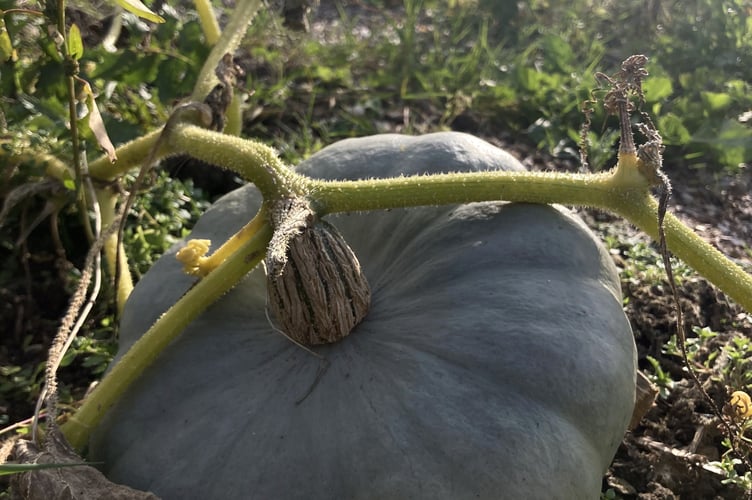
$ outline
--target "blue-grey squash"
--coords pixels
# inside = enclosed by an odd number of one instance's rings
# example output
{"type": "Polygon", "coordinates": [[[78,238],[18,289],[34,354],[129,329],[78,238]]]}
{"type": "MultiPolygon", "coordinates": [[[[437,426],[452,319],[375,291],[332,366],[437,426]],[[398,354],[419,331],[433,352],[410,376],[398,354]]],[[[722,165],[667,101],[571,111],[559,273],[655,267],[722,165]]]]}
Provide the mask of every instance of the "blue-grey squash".
{"type": "MultiPolygon", "coordinates": [[[[478,203],[459,206],[429,207],[328,216],[356,253],[373,290],[371,311],[349,336],[335,344],[314,348],[320,358],[289,341],[271,326],[265,310],[265,277],[259,268],[194,321],[115,406],[92,436],[89,459],[101,462],[110,479],[172,499],[453,499],[476,498],[541,499],[598,499],[602,478],[629,423],[635,394],[635,346],[623,309],[617,271],[603,246],[577,217],[561,207],[526,204],[478,203]]],[[[416,137],[385,135],[340,141],[305,160],[297,170],[318,179],[356,179],[448,171],[524,168],[509,154],[477,138],[457,133],[439,133],[416,137]]],[[[172,249],[144,276],[127,303],[121,326],[121,352],[125,350],[192,285],[193,278],[183,275],[172,249]]],[[[250,184],[225,196],[203,215],[190,236],[220,243],[252,217],[262,199],[250,184]]]]}

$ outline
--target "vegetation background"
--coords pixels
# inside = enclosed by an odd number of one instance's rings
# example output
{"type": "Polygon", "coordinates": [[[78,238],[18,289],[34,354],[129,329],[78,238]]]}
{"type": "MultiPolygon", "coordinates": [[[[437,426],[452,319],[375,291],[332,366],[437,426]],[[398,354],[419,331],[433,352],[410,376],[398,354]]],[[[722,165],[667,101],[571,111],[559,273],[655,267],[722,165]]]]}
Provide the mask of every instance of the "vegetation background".
{"type": "MultiPolygon", "coordinates": [[[[619,125],[594,105],[587,137],[587,167],[580,160],[584,102],[599,95],[595,72],[613,73],[627,56],[642,52],[650,57],[644,109],[652,115],[666,142],[665,167],[677,188],[674,209],[728,254],[752,269],[752,202],[749,195],[752,134],[752,2],[748,0],[532,0],[525,2],[502,0],[324,0],[301,17],[298,2],[267,6],[258,14],[237,57],[246,74],[242,134],[272,144],[291,165],[338,139],[387,132],[415,134],[447,129],[469,132],[514,152],[530,169],[599,170],[614,164],[619,125]]],[[[10,433],[26,431],[13,425],[31,416],[42,383],[46,352],[77,281],[88,244],[68,189],[48,181],[33,155],[50,153],[70,163],[72,157],[63,63],[41,17],[22,13],[4,14],[0,30],[0,199],[4,201],[0,222],[0,425],[10,433]]],[[[660,259],[650,242],[607,214],[582,210],[583,218],[603,236],[622,271],[626,309],[632,320],[640,354],[640,367],[661,390],[658,401],[639,426],[628,434],[604,483],[603,498],[735,498],[752,489],[752,476],[733,455],[701,395],[692,386],[679,364],[670,302],[660,259]]],[[[111,140],[117,145],[162,125],[175,103],[189,95],[209,49],[190,1],[155,1],[149,5],[167,20],[163,25],[149,24],[102,1],[69,1],[66,18],[81,29],[84,51],[80,61],[81,76],[92,85],[111,140]]],[[[136,199],[126,228],[126,247],[137,279],[165,249],[189,232],[194,221],[213,199],[239,184],[238,178],[209,166],[178,157],[162,164],[136,199]]],[[[722,407],[730,391],[749,388],[752,323],[748,315],[678,263],[683,300],[693,326],[692,355],[711,396],[722,407]]],[[[92,381],[102,375],[118,346],[112,287],[108,288],[65,358],[61,372],[62,404],[75,407],[92,381]]],[[[0,9],[40,10],[43,2],[0,0],[0,9]]],[[[100,156],[94,136],[81,119],[88,158],[100,156]]],[[[214,0],[222,25],[236,2],[214,0]]]]}

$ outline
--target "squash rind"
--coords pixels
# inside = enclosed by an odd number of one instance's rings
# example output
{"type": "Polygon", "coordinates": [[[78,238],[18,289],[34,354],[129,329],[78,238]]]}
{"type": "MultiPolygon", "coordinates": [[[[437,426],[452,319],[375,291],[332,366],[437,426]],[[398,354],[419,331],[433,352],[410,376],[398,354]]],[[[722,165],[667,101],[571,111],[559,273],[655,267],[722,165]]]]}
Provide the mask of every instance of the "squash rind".
{"type": "MultiPolygon", "coordinates": [[[[356,252],[373,289],[372,311],[348,338],[334,345],[315,348],[329,365],[317,383],[321,361],[273,331],[264,314],[265,279],[258,269],[198,318],[144,375],[110,413],[91,440],[91,459],[105,461],[104,469],[112,480],[155,492],[165,498],[551,498],[574,499],[598,498],[602,476],[626,430],[634,403],[635,349],[629,324],[622,311],[618,275],[605,249],[579,219],[564,209],[540,205],[481,203],[328,217],[356,252]]],[[[382,177],[423,172],[522,167],[510,155],[476,138],[455,132],[416,137],[381,136],[343,141],[321,151],[298,167],[305,174],[326,178],[382,177]]],[[[128,303],[122,320],[121,349],[126,349],[193,281],[181,274],[172,250],[141,280],[128,303]]],[[[224,197],[201,218],[191,237],[222,241],[250,219],[261,200],[254,188],[248,185],[224,197]]]]}

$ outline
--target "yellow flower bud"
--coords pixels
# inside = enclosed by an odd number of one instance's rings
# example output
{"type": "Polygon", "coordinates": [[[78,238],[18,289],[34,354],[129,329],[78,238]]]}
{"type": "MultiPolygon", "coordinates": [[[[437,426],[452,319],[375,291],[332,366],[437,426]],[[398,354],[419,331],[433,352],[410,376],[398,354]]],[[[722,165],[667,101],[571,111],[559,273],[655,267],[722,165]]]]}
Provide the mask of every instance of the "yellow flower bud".
{"type": "Polygon", "coordinates": [[[211,244],[211,240],[197,239],[192,239],[187,242],[185,246],[176,253],[177,260],[183,264],[183,269],[185,273],[195,276],[201,276],[202,274],[200,267],[202,262],[207,258],[205,256],[208,252],[211,244]]]}

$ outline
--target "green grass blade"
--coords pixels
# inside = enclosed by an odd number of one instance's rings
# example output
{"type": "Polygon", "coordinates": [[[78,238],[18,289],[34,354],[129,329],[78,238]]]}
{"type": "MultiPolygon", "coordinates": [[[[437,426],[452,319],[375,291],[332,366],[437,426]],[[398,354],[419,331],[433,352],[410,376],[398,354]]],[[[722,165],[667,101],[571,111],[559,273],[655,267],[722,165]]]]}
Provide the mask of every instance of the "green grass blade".
{"type": "Polygon", "coordinates": [[[0,476],[22,473],[32,471],[47,469],[67,467],[94,465],[93,463],[80,462],[82,463],[42,463],[38,464],[16,463],[8,463],[0,464],[0,476]]]}

